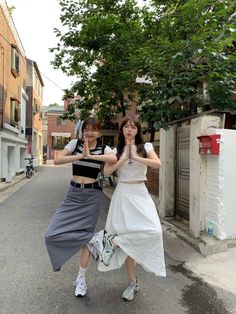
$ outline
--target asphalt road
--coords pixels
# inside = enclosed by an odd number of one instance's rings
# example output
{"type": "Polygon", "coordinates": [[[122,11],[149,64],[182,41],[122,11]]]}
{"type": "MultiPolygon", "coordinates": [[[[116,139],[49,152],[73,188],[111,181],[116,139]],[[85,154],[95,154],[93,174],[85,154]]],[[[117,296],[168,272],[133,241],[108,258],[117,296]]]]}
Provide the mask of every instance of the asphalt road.
{"type": "MultiPolygon", "coordinates": [[[[127,283],[127,276],[124,268],[106,273],[97,272],[96,262],[91,259],[87,278],[89,290],[87,295],[83,298],[75,298],[72,284],[78,274],[79,253],[72,257],[62,268],[60,272],[53,273],[44,243],[44,233],[50,219],[57,207],[64,198],[70,180],[71,170],[69,166],[45,166],[40,169],[40,173],[31,179],[17,191],[0,204],[0,314],[67,314],[71,313],[94,314],[132,313],[137,314],[181,314],[185,313],[196,314],[224,314],[228,313],[219,295],[209,286],[185,270],[182,265],[166,255],[167,278],[160,278],[146,272],[139,266],[137,267],[138,277],[141,288],[132,302],[126,302],[121,299],[121,294],[127,283]]],[[[99,230],[103,228],[110,200],[104,195],[102,208],[97,229],[99,230]]]]}

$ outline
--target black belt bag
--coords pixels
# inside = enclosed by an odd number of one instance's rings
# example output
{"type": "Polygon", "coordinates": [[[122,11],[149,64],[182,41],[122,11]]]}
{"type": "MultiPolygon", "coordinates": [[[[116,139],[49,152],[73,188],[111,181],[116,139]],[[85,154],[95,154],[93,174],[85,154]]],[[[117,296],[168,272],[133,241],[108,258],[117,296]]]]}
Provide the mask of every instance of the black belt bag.
{"type": "Polygon", "coordinates": [[[97,181],[93,183],[89,183],[85,184],[79,183],[72,181],[71,180],[71,185],[81,189],[95,189],[102,190],[102,189],[101,185],[99,181],[97,181]]]}

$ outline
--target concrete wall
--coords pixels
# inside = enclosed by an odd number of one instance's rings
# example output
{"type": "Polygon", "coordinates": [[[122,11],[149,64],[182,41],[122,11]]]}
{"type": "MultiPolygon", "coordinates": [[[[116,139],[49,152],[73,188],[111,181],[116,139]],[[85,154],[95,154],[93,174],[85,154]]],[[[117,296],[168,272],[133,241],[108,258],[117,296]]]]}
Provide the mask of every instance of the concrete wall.
{"type": "Polygon", "coordinates": [[[236,177],[236,166],[235,162],[236,158],[236,140],[236,130],[214,129],[210,133],[221,135],[220,144],[220,156],[206,156],[207,164],[207,168],[205,202],[206,209],[205,212],[206,229],[209,221],[213,222],[214,230],[214,235],[221,240],[228,238],[236,238],[236,200],[235,185],[234,181],[236,177]]]}
{"type": "Polygon", "coordinates": [[[27,144],[26,139],[20,137],[16,132],[20,131],[10,125],[4,124],[5,131],[0,133],[0,148],[1,156],[0,179],[4,179],[8,182],[11,182],[13,176],[24,171],[25,167],[24,157],[26,156],[27,144]]]}
{"type": "Polygon", "coordinates": [[[225,185],[224,186],[223,201],[226,210],[225,214],[224,227],[223,231],[227,234],[227,238],[236,238],[236,194],[235,190],[236,168],[236,130],[222,130],[222,135],[224,135],[224,143],[222,153],[224,160],[224,181],[225,185]]]}
{"type": "Polygon", "coordinates": [[[205,229],[205,192],[206,180],[207,166],[206,159],[199,154],[199,141],[196,137],[207,134],[211,128],[215,129],[222,126],[223,115],[203,115],[191,120],[190,127],[190,211],[189,209],[190,217],[190,230],[191,234],[195,236],[199,236],[200,232],[205,229]]]}
{"type": "MultiPolygon", "coordinates": [[[[190,123],[190,189],[189,226],[190,232],[194,237],[198,237],[202,231],[206,229],[206,219],[208,212],[209,203],[206,202],[207,187],[213,186],[220,180],[218,177],[214,179],[212,175],[218,168],[216,159],[212,156],[203,156],[199,154],[199,141],[196,137],[207,134],[223,126],[224,116],[219,114],[210,114],[208,115],[202,114],[187,122],[190,123]],[[208,166],[211,159],[212,163],[208,166]]],[[[177,124],[172,126],[166,131],[161,128],[160,135],[160,158],[162,162],[162,166],[160,170],[159,182],[160,188],[160,197],[159,213],[161,217],[173,216],[175,209],[175,165],[176,153],[175,149],[176,143],[176,132],[177,124]]],[[[220,192],[215,192],[211,195],[215,203],[218,203],[219,208],[222,208],[218,198],[214,198],[220,192]]],[[[184,126],[186,122],[178,123],[178,126],[184,126]]],[[[208,202],[210,202],[210,195],[208,198],[208,202]]]]}
{"type": "Polygon", "coordinates": [[[160,130],[160,158],[162,165],[159,171],[159,198],[160,202],[159,209],[159,214],[162,218],[165,217],[174,215],[175,193],[175,153],[176,131],[176,125],[170,127],[167,131],[163,129],[160,130]]]}

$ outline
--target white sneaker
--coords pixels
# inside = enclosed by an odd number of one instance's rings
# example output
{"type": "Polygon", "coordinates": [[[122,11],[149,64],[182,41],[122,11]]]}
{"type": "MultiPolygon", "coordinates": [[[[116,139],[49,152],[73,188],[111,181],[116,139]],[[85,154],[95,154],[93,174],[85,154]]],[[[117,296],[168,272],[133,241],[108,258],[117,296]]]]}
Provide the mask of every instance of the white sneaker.
{"type": "Polygon", "coordinates": [[[139,287],[140,288],[138,283],[137,281],[135,282],[129,282],[128,286],[124,291],[122,295],[122,298],[127,301],[129,301],[133,300],[134,296],[135,293],[139,291],[139,287]]]}
{"type": "Polygon", "coordinates": [[[105,266],[109,266],[111,261],[111,259],[116,250],[116,248],[112,242],[112,239],[116,236],[112,235],[109,235],[111,236],[105,236],[105,245],[102,254],[102,260],[105,266]]]}
{"type": "Polygon", "coordinates": [[[102,254],[104,247],[104,230],[102,230],[94,234],[93,238],[91,239],[87,245],[88,248],[90,252],[96,261],[99,257],[100,261],[102,261],[102,254]]]}
{"type": "Polygon", "coordinates": [[[97,232],[94,237],[95,238],[94,241],[94,246],[97,251],[99,259],[100,259],[101,262],[102,260],[102,255],[104,248],[104,230],[100,230],[102,231],[97,232]]]}
{"type": "Polygon", "coordinates": [[[75,296],[78,297],[82,297],[86,295],[87,291],[87,286],[85,276],[79,276],[73,284],[73,285],[75,288],[75,296]]]}
{"type": "Polygon", "coordinates": [[[97,250],[91,242],[87,243],[87,246],[91,254],[95,261],[97,261],[98,257],[99,258],[97,250]]]}

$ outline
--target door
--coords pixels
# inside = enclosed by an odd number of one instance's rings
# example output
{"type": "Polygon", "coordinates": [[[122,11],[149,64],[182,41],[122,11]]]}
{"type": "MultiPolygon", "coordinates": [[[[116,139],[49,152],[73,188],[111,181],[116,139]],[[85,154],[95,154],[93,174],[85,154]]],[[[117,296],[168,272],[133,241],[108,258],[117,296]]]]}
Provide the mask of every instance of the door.
{"type": "Polygon", "coordinates": [[[190,127],[178,127],[177,130],[176,162],[176,206],[175,215],[185,219],[189,220],[189,195],[190,187],[189,189],[190,181],[190,127]]]}

